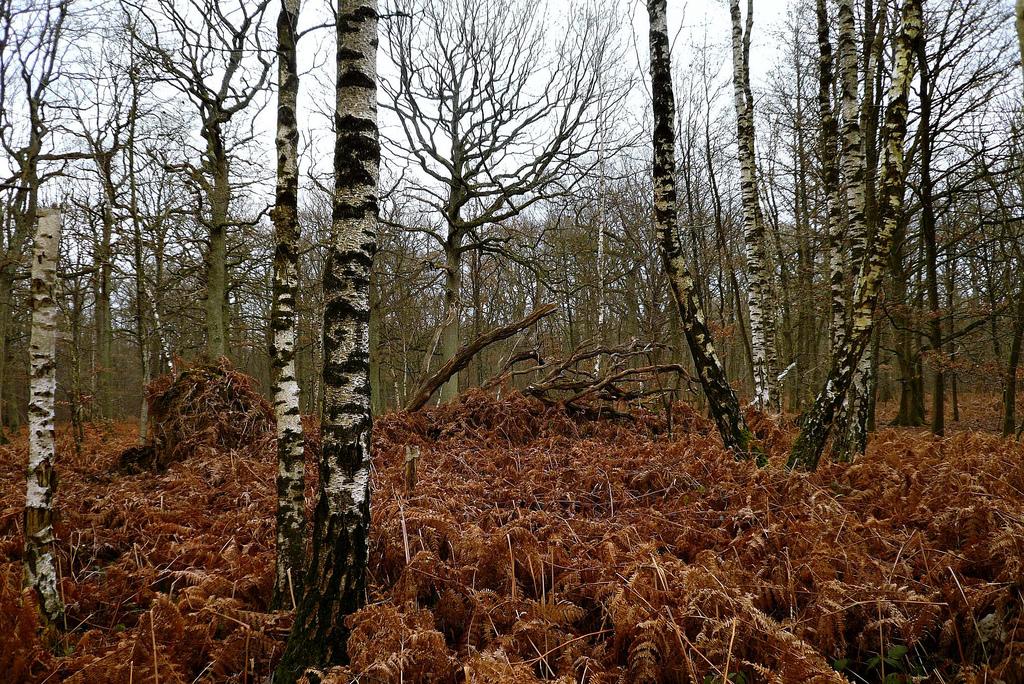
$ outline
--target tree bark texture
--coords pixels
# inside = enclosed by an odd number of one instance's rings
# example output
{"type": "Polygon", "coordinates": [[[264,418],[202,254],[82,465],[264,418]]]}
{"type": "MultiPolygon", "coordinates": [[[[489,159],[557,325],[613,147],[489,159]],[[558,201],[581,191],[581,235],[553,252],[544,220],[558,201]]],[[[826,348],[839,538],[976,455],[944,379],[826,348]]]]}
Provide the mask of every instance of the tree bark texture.
{"type": "Polygon", "coordinates": [[[377,123],[376,51],[377,41],[377,0],[339,0],[337,10],[337,68],[335,126],[333,236],[324,273],[324,294],[322,452],[319,467],[319,495],[313,518],[312,551],[303,594],[274,682],[294,682],[308,668],[321,668],[347,661],[346,645],[349,632],[344,619],[364,604],[370,511],[371,407],[369,369],[370,274],[376,249],[380,147],[377,123]]]}
{"type": "Polygon", "coordinates": [[[860,267],[856,284],[850,333],[843,348],[834,356],[825,386],[816,399],[792,448],[787,467],[816,468],[832,428],[835,416],[850,388],[854,373],[871,338],[874,321],[874,311],[897,223],[901,220],[905,169],[904,140],[906,133],[910,87],[915,68],[915,57],[922,30],[921,0],[905,0],[902,10],[901,27],[897,42],[896,57],[885,118],[884,143],[881,189],[884,219],[860,267]]]}
{"type": "Polygon", "coordinates": [[[276,547],[275,581],[272,602],[275,607],[290,606],[302,596],[306,525],[304,489],[305,475],[302,426],[299,405],[300,400],[295,358],[297,330],[296,298],[298,286],[298,131],[296,115],[299,84],[296,56],[297,27],[301,0],[282,0],[277,22],[278,46],[278,101],[276,142],[277,158],[276,203],[272,213],[276,243],[273,266],[273,298],[271,316],[271,344],[272,396],[275,411],[278,465],[277,480],[276,547]]]}
{"type": "Polygon", "coordinates": [[[57,489],[57,475],[54,465],[55,452],[54,425],[56,380],[56,356],[57,308],[54,298],[61,223],[60,210],[53,208],[39,211],[32,258],[31,285],[32,318],[30,344],[29,451],[26,500],[24,518],[25,542],[25,583],[37,596],[44,629],[55,625],[62,615],[63,607],[58,590],[58,580],[53,550],[54,538],[54,500],[57,489]]]}

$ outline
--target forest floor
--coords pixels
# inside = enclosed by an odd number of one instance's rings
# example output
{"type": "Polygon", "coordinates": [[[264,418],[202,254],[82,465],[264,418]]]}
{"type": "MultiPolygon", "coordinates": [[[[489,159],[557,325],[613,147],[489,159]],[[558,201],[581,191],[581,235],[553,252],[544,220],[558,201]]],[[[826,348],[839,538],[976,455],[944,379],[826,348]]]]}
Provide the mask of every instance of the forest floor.
{"type": "MultiPolygon", "coordinates": [[[[369,605],[351,619],[350,666],[334,672],[334,680],[369,682],[724,682],[1024,681],[1024,444],[994,435],[998,400],[986,396],[969,402],[964,421],[942,440],[919,430],[883,428],[873,436],[868,455],[852,465],[826,464],[811,475],[785,472],[785,451],[796,430],[754,415],[751,422],[772,453],[771,466],[759,470],[724,453],[709,421],[680,405],[670,437],[658,415],[640,415],[635,422],[580,420],[518,396],[497,400],[471,392],[449,407],[381,417],[376,423],[369,605]],[[421,446],[416,490],[404,491],[404,446],[421,446]]],[[[274,572],[274,449],[265,441],[244,450],[197,454],[161,473],[122,474],[115,468],[120,451],[134,443],[134,425],[89,426],[79,455],[66,429],[59,430],[58,554],[67,625],[55,654],[39,648],[32,606],[20,599],[25,436],[0,449],[0,680],[6,682],[153,683],[264,682],[283,646],[291,615],[266,611],[274,572]]],[[[307,437],[309,463],[316,457],[316,429],[307,437]]]]}

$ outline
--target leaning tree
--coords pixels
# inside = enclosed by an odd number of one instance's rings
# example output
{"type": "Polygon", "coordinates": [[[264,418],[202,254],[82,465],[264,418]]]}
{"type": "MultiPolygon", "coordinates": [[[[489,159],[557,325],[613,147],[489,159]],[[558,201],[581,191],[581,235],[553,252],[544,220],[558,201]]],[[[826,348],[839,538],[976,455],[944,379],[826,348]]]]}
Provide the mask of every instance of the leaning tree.
{"type": "Polygon", "coordinates": [[[729,383],[715,348],[711,332],[706,323],[678,235],[675,178],[675,117],[665,0],[648,0],[650,61],[654,130],[653,135],[654,161],[653,165],[654,219],[659,248],[698,376],[720,434],[726,446],[735,449],[742,455],[759,449],[752,433],[745,423],[735,392],[729,383]]]}

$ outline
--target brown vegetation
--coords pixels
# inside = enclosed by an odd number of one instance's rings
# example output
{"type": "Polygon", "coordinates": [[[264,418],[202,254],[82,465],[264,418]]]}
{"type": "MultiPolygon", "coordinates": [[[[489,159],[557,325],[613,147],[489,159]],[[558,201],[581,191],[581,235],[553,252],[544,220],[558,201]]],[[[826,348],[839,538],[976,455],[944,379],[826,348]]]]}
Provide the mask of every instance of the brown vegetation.
{"type": "Polygon", "coordinates": [[[215,363],[200,363],[186,367],[179,372],[160,375],[146,386],[145,395],[151,419],[149,439],[145,445],[129,447],[119,456],[122,470],[163,469],[202,450],[216,453],[241,448],[256,452],[260,446],[270,448],[269,440],[273,440],[275,420],[273,409],[261,393],[252,378],[236,370],[227,359],[222,357],[215,363]]]}
{"type": "MultiPolygon", "coordinates": [[[[674,681],[843,681],[840,668],[854,681],[908,681],[913,674],[935,681],[1024,681],[1024,633],[1019,624],[1024,569],[1024,444],[970,430],[942,439],[888,429],[876,434],[867,457],[852,465],[823,465],[815,474],[789,474],[781,466],[794,430],[753,414],[749,421],[773,456],[768,469],[737,461],[723,449],[709,420],[677,404],[670,438],[664,418],[643,412],[634,420],[585,420],[517,394],[499,402],[477,391],[449,406],[377,420],[369,605],[351,618],[350,666],[332,673],[335,681],[387,682],[674,681]],[[405,491],[405,446],[421,447],[415,490],[405,491]]],[[[67,433],[57,439],[61,485],[57,538],[68,629],[57,654],[44,653],[35,641],[34,610],[21,604],[20,573],[24,437],[0,450],[0,670],[8,682],[255,682],[265,679],[282,648],[290,616],[266,611],[273,579],[274,450],[264,439],[249,448],[200,450],[161,473],[118,474],[117,454],[134,440],[131,427],[117,425],[108,432],[89,427],[81,457],[74,457],[67,433]]],[[[307,456],[316,458],[316,430],[310,429],[307,456]]]]}

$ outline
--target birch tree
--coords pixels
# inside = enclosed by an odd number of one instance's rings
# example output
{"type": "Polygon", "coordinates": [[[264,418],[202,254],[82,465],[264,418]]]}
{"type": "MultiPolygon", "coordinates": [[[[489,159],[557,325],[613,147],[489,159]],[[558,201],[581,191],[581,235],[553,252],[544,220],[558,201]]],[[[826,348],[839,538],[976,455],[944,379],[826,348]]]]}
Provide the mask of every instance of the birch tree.
{"type": "Polygon", "coordinates": [[[371,268],[376,249],[380,150],[377,121],[376,53],[377,45],[377,0],[339,0],[337,10],[337,65],[335,125],[333,234],[323,278],[324,295],[322,449],[319,467],[319,496],[314,513],[312,553],[303,595],[274,681],[292,683],[309,667],[322,667],[345,661],[348,633],[344,618],[360,607],[365,599],[370,503],[371,410],[368,349],[370,308],[369,295],[371,268]]]}
{"type": "MultiPolygon", "coordinates": [[[[871,230],[866,219],[867,185],[865,148],[861,123],[861,104],[858,96],[860,79],[853,0],[839,0],[839,55],[841,66],[841,111],[842,115],[841,138],[841,162],[844,181],[846,209],[846,235],[852,243],[850,254],[846,254],[845,239],[830,241],[833,284],[844,281],[845,264],[859,265],[867,251],[871,230]]],[[[859,444],[865,444],[866,414],[871,366],[870,356],[863,355],[854,371],[851,388],[840,409],[835,454],[839,460],[849,460],[859,444]]],[[[833,290],[833,313],[837,316],[842,311],[844,330],[849,327],[850,304],[844,286],[833,290]]],[[[839,346],[833,347],[833,355],[842,351],[841,340],[839,346]]]]}
{"type": "Polygon", "coordinates": [[[839,130],[832,104],[832,93],[834,85],[833,54],[829,34],[828,15],[825,0],[816,0],[817,37],[819,52],[819,83],[818,98],[820,125],[819,151],[826,210],[826,226],[829,248],[829,279],[831,320],[830,333],[830,349],[833,356],[842,348],[845,338],[847,316],[843,269],[843,248],[844,240],[838,159],[838,146],[839,130]]]}
{"type": "Polygon", "coordinates": [[[296,115],[299,80],[296,55],[297,27],[301,0],[282,0],[277,22],[278,46],[278,99],[276,143],[277,155],[276,204],[272,212],[276,243],[273,267],[273,300],[270,325],[272,333],[270,350],[272,373],[272,392],[276,421],[278,462],[276,540],[277,550],[273,604],[280,607],[289,596],[294,600],[301,595],[305,542],[304,460],[303,439],[295,361],[297,326],[296,315],[298,221],[298,132],[296,115]]]}
{"type": "Polygon", "coordinates": [[[884,217],[876,235],[860,264],[854,291],[852,315],[848,336],[838,354],[834,355],[828,377],[814,404],[805,415],[803,427],[794,443],[787,463],[787,467],[816,468],[832,428],[834,419],[851,385],[855,371],[870,340],[874,324],[874,312],[893,236],[900,220],[903,201],[905,165],[904,140],[906,134],[910,85],[914,77],[917,47],[922,31],[921,0],[905,0],[901,12],[901,26],[897,42],[892,83],[890,87],[882,138],[884,144],[880,193],[884,217]]]}
{"type": "Polygon", "coordinates": [[[654,120],[653,151],[654,220],[659,248],[697,374],[724,444],[743,456],[756,450],[761,461],[760,450],[742,415],[737,397],[729,383],[715,349],[713,338],[704,318],[678,234],[675,180],[675,117],[665,0],[648,0],[647,5],[650,24],[649,41],[653,116],[654,120]]]}
{"type": "Polygon", "coordinates": [[[36,593],[44,631],[54,627],[63,614],[63,606],[58,590],[58,579],[53,551],[54,539],[54,499],[57,489],[57,476],[54,465],[55,451],[54,426],[56,383],[56,354],[57,310],[54,295],[61,222],[60,210],[54,208],[39,210],[34,241],[31,276],[31,296],[32,316],[30,346],[30,394],[28,412],[29,455],[24,519],[25,551],[24,562],[26,586],[36,593]]]}
{"type": "Polygon", "coordinates": [[[753,22],[753,0],[748,0],[745,27],[742,22],[739,0],[730,0],[732,31],[733,86],[737,126],[737,140],[741,187],[744,233],[749,286],[748,307],[750,323],[752,362],[754,381],[754,405],[763,410],[779,410],[778,382],[775,376],[775,328],[770,297],[770,274],[766,255],[764,221],[758,195],[757,174],[755,152],[754,103],[750,84],[749,61],[751,33],[753,22]]]}

